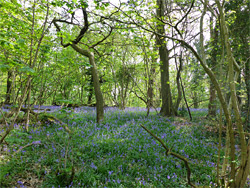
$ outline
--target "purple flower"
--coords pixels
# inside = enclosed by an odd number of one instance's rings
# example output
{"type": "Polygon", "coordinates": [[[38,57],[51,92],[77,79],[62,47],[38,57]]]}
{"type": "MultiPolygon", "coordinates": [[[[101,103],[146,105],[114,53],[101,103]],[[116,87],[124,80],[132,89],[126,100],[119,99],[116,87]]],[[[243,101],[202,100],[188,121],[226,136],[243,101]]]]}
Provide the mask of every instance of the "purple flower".
{"type": "Polygon", "coordinates": [[[95,169],[96,171],[97,167],[94,165],[93,161],[90,166],[91,167],[95,169]]]}
{"type": "Polygon", "coordinates": [[[33,141],[35,142],[31,142],[34,144],[41,144],[41,141],[33,141]]]}
{"type": "Polygon", "coordinates": [[[24,182],[18,181],[17,182],[17,183],[22,185],[23,183],[24,182]]]}
{"type": "Polygon", "coordinates": [[[109,173],[110,176],[113,172],[114,171],[112,171],[107,172],[109,173]]]}

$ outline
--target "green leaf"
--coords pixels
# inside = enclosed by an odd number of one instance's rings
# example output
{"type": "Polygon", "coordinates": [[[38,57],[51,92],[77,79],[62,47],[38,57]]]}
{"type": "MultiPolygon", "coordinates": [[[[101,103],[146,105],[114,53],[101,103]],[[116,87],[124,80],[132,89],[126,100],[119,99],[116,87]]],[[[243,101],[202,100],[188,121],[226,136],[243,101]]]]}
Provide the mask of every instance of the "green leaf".
{"type": "Polygon", "coordinates": [[[0,66],[0,70],[3,72],[9,71],[7,70],[11,67],[9,65],[3,64],[1,65],[0,66]]]}
{"type": "Polygon", "coordinates": [[[25,40],[23,39],[19,39],[18,38],[17,43],[20,47],[25,47],[25,40]]]}
{"type": "Polygon", "coordinates": [[[34,75],[36,73],[35,70],[27,66],[20,68],[19,71],[25,73],[29,74],[30,75],[34,75]]]}

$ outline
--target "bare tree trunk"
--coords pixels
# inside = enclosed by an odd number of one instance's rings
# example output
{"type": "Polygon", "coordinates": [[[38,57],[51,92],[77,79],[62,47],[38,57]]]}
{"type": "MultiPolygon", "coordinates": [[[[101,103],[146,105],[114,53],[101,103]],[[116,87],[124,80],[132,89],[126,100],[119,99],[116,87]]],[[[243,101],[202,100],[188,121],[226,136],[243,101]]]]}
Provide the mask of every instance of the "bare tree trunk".
{"type": "Polygon", "coordinates": [[[177,88],[178,93],[175,105],[174,106],[174,113],[177,117],[178,113],[178,109],[182,98],[182,90],[180,80],[181,82],[181,74],[183,62],[182,57],[182,51],[179,58],[179,61],[180,63],[178,68],[177,64],[177,60],[175,57],[175,61],[177,72],[176,78],[177,88]]]}
{"type": "MultiPolygon", "coordinates": [[[[210,31],[211,39],[213,40],[212,43],[211,61],[211,66],[210,64],[211,70],[215,72],[216,64],[217,60],[216,55],[217,57],[217,49],[216,51],[218,44],[217,46],[218,40],[218,31],[217,22],[214,29],[213,26],[213,17],[211,17],[210,20],[210,31]]],[[[212,82],[210,82],[209,95],[210,95],[209,99],[208,112],[208,116],[215,117],[216,115],[216,91],[214,86],[212,82]]]]}
{"type": "Polygon", "coordinates": [[[208,112],[208,116],[215,117],[216,115],[216,91],[214,86],[213,83],[210,82],[209,95],[210,96],[209,99],[208,112]]]}
{"type": "MultiPolygon", "coordinates": [[[[173,114],[172,107],[172,100],[170,87],[169,72],[169,52],[166,45],[166,41],[164,37],[156,36],[156,42],[159,47],[160,64],[161,76],[161,91],[162,105],[160,113],[164,116],[170,116],[173,114]]],[[[164,16],[164,1],[162,0],[157,0],[157,7],[156,12],[159,19],[163,16],[164,16]]],[[[157,22],[157,33],[164,35],[165,35],[165,31],[164,24],[162,23],[157,22]]]]}
{"type": "Polygon", "coordinates": [[[88,91],[89,92],[88,95],[88,99],[87,104],[90,105],[91,105],[92,101],[93,91],[93,76],[91,72],[91,77],[89,86],[88,91]]]}
{"type": "MultiPolygon", "coordinates": [[[[245,110],[247,114],[246,120],[246,124],[249,131],[250,129],[250,59],[248,59],[245,65],[245,69],[244,71],[245,75],[244,77],[246,86],[246,90],[247,98],[245,110]]],[[[248,51],[249,51],[250,54],[250,46],[248,51]]]]}
{"type": "Polygon", "coordinates": [[[194,91],[193,94],[193,100],[194,108],[198,109],[199,107],[199,103],[198,96],[196,91],[194,91]]]}
{"type": "Polygon", "coordinates": [[[95,92],[96,102],[97,120],[97,123],[101,123],[103,121],[104,117],[104,112],[103,97],[100,86],[98,73],[94,58],[94,54],[91,52],[90,51],[79,48],[75,43],[71,44],[71,47],[79,53],[89,58],[89,61],[92,66],[91,68],[93,79],[94,88],[95,92]]]}
{"type": "Polygon", "coordinates": [[[149,114],[151,106],[152,108],[154,104],[153,105],[153,100],[154,94],[153,89],[154,79],[152,78],[154,73],[155,73],[155,68],[151,67],[151,71],[150,69],[151,74],[149,80],[147,94],[148,101],[147,102],[147,117],[149,114]]]}
{"type": "Polygon", "coordinates": [[[11,82],[12,75],[12,71],[10,70],[8,71],[7,80],[7,86],[6,95],[5,102],[3,103],[8,104],[10,104],[10,100],[12,91],[12,80],[11,82]]]}

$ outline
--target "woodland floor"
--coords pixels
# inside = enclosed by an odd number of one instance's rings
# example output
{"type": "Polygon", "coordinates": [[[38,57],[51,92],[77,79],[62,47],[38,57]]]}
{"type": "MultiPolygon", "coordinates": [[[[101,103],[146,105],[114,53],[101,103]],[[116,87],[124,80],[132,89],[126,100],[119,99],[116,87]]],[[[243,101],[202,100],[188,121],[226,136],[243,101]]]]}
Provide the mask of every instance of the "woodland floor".
{"type": "Polygon", "coordinates": [[[164,118],[153,112],[147,117],[145,108],[127,108],[123,111],[115,108],[106,108],[105,113],[105,121],[99,125],[95,123],[95,108],[85,107],[73,110],[57,109],[49,112],[68,125],[69,129],[73,132],[70,136],[61,125],[52,122],[46,123],[37,123],[30,126],[29,132],[25,132],[23,125],[16,125],[15,128],[6,139],[8,145],[4,144],[0,149],[0,187],[121,187],[188,187],[186,177],[186,172],[184,163],[170,156],[166,157],[164,150],[159,143],[142,128],[139,126],[142,124],[163,140],[165,144],[175,152],[180,154],[187,158],[189,161],[192,172],[191,181],[197,185],[215,186],[218,139],[214,122],[205,119],[206,110],[192,110],[193,121],[189,121],[185,114],[181,117],[164,118]]]}

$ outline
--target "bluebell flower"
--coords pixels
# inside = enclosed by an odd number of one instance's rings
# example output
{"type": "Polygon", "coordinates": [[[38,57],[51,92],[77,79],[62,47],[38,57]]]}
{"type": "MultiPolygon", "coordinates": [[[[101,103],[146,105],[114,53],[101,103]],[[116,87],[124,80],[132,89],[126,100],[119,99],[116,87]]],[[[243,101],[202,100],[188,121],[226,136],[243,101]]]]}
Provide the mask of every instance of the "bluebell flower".
{"type": "Polygon", "coordinates": [[[112,175],[113,171],[109,171],[109,173],[108,171],[109,175],[112,175]]]}
{"type": "Polygon", "coordinates": [[[93,162],[92,162],[90,166],[91,167],[95,169],[96,171],[97,167],[98,166],[95,166],[93,162]]]}
{"type": "Polygon", "coordinates": [[[34,141],[31,143],[36,144],[41,144],[41,141],[34,141]]]}

